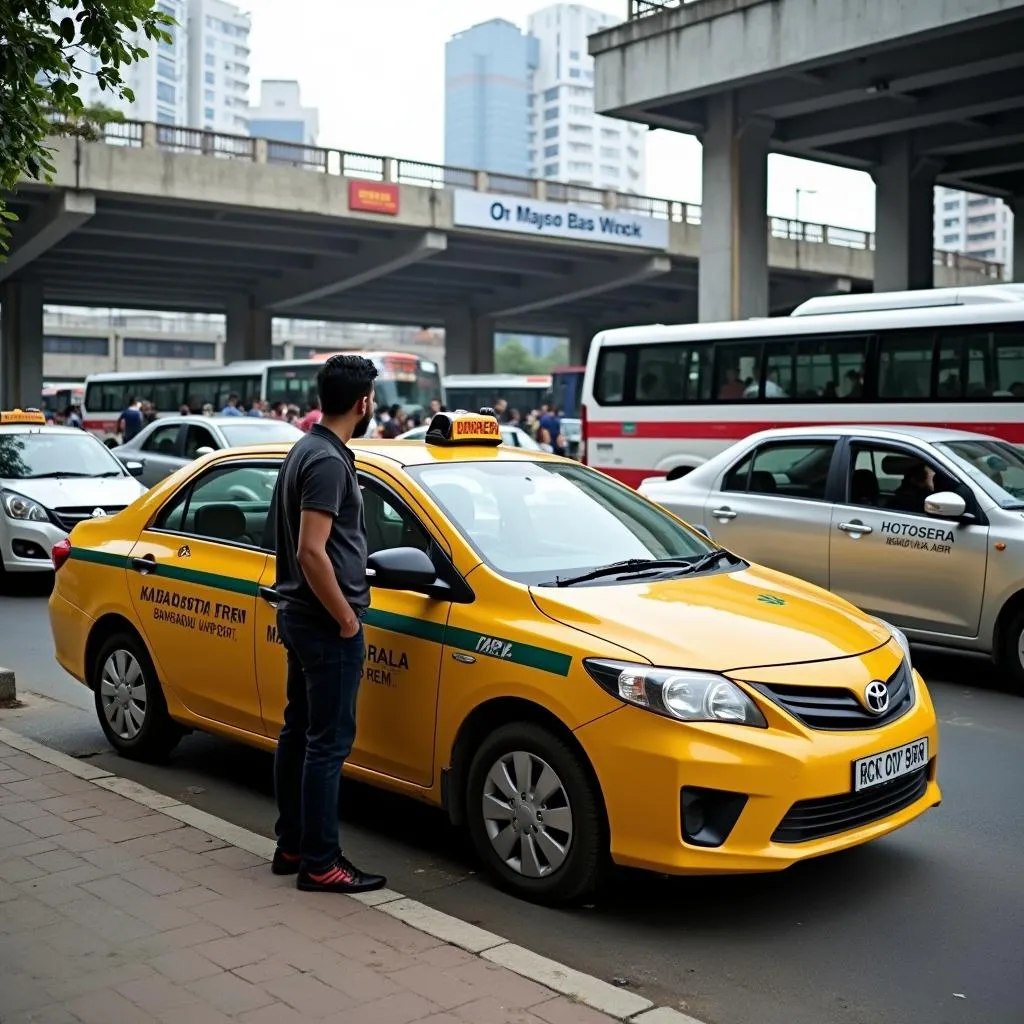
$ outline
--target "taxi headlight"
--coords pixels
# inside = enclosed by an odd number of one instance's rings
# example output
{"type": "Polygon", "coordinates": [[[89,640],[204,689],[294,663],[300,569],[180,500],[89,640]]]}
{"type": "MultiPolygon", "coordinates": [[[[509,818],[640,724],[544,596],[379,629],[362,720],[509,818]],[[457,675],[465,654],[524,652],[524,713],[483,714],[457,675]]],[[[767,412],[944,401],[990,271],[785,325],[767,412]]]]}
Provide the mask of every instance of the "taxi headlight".
{"type": "Polygon", "coordinates": [[[44,507],[34,500],[9,490],[1,490],[0,495],[0,503],[4,512],[9,518],[21,521],[48,522],[49,518],[44,507]]]}
{"type": "Polygon", "coordinates": [[[912,661],[910,644],[908,639],[904,632],[887,621],[880,618],[875,619],[890,631],[893,637],[902,648],[908,667],[912,666],[912,661]]]}
{"type": "Polygon", "coordinates": [[[584,664],[588,672],[607,692],[625,702],[680,721],[693,722],[714,722],[745,725],[766,728],[767,723],[759,708],[739,686],[720,674],[683,669],[669,669],[601,659],[585,659],[584,664]]]}

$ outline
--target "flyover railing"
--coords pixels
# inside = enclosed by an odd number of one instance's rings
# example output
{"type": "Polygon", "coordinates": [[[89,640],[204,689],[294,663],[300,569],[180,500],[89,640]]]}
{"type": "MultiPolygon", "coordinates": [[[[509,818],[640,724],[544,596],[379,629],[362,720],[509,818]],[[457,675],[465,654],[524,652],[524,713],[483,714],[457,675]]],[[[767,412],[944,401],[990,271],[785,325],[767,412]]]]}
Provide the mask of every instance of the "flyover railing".
{"type": "MultiPolygon", "coordinates": [[[[535,200],[590,206],[689,225],[701,224],[701,205],[681,201],[606,190],[590,186],[510,175],[404,159],[148,122],[126,121],[111,123],[100,129],[107,144],[194,154],[216,158],[294,167],[312,172],[370,181],[442,189],[465,189],[535,200]]],[[[875,249],[874,233],[850,228],[771,216],[766,219],[771,237],[795,242],[865,250],[875,249]]],[[[962,253],[934,250],[935,265],[976,272],[994,280],[1002,280],[1003,265],[962,253]]]]}
{"type": "Polygon", "coordinates": [[[691,0],[662,0],[658,3],[653,0],[630,0],[629,7],[629,20],[634,20],[658,14],[671,9],[677,8],[691,0]]]}

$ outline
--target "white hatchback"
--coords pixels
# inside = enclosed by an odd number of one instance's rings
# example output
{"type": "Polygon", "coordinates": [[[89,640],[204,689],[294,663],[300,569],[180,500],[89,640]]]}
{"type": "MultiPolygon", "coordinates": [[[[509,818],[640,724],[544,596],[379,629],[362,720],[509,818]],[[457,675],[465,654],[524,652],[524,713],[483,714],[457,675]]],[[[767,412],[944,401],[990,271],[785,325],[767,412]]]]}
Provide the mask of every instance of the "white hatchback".
{"type": "Polygon", "coordinates": [[[102,515],[113,515],[130,504],[146,490],[135,477],[142,467],[123,464],[93,435],[77,428],[18,423],[0,424],[0,577],[6,573],[43,572],[52,570],[51,553],[53,546],[67,537],[79,521],[102,515]]]}

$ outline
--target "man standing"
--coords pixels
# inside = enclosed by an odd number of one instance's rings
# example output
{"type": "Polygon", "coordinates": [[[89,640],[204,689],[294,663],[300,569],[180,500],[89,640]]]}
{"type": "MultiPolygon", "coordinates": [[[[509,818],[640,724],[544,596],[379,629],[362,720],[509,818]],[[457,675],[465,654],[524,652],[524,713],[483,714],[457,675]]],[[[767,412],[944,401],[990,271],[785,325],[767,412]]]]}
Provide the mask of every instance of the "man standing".
{"type": "Polygon", "coordinates": [[[236,393],[231,393],[228,397],[226,404],[222,409],[220,415],[225,416],[242,416],[244,412],[239,408],[240,398],[236,393]]]}
{"type": "Polygon", "coordinates": [[[283,464],[273,498],[277,554],[278,632],[287,654],[287,702],[275,760],[275,785],[279,814],[276,826],[277,846],[271,869],[277,874],[298,874],[297,885],[302,890],[347,893],[370,891],[385,886],[385,877],[362,872],[343,855],[338,840],[338,797],[341,768],[353,745],[356,726],[356,702],[364,658],[362,618],[371,600],[366,574],[367,545],[361,493],[349,440],[364,433],[374,410],[374,380],[378,372],[371,361],[353,354],[328,358],[316,375],[322,418],[293,447],[283,464]]]}
{"type": "Polygon", "coordinates": [[[132,397],[127,406],[121,414],[117,424],[117,432],[121,433],[124,444],[130,441],[143,429],[144,419],[141,409],[141,401],[136,397],[132,397]]]}

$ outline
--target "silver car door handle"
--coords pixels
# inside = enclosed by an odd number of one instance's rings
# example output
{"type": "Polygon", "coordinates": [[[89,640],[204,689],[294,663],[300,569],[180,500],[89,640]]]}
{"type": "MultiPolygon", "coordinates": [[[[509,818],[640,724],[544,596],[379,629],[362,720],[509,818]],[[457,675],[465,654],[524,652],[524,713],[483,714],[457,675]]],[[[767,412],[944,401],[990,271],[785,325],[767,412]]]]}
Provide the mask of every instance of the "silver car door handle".
{"type": "Polygon", "coordinates": [[[865,524],[857,522],[846,522],[838,524],[838,529],[848,533],[865,534],[869,534],[873,532],[873,528],[865,524]]]}
{"type": "Polygon", "coordinates": [[[737,517],[738,513],[726,507],[723,507],[713,510],[711,514],[716,518],[730,520],[737,517]]]}

